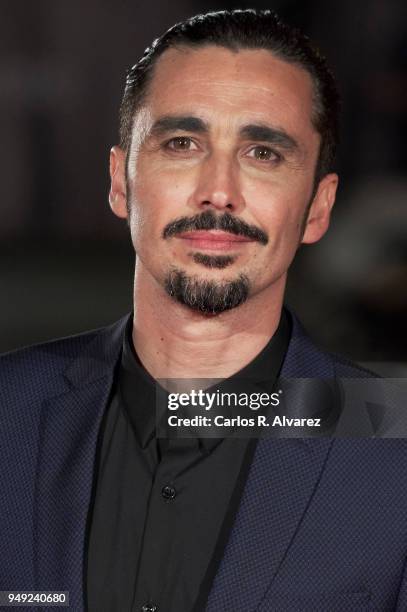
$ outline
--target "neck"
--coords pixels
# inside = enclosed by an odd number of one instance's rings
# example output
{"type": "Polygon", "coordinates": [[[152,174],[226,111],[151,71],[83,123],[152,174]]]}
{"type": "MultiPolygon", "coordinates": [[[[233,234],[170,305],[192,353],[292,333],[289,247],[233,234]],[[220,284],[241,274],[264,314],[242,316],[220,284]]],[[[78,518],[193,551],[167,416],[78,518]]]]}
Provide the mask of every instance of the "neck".
{"type": "Polygon", "coordinates": [[[134,290],[134,309],[133,342],[139,358],[148,372],[155,378],[228,378],[252,361],[268,342],[276,330],[280,319],[286,279],[285,275],[269,287],[248,298],[245,303],[235,308],[216,315],[204,315],[176,302],[143,268],[139,261],[136,267],[134,290]]]}

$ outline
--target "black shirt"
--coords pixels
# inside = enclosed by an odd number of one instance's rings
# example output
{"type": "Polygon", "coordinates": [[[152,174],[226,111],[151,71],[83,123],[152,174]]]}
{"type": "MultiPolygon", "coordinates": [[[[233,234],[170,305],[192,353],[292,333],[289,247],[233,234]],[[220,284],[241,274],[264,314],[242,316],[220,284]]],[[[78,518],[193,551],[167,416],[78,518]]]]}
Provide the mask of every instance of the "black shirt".
{"type": "MultiPolygon", "coordinates": [[[[88,548],[87,587],[88,608],[90,612],[196,612],[204,607],[236,513],[256,445],[256,440],[247,438],[204,438],[158,439],[155,434],[155,381],[143,367],[135,352],[132,341],[132,318],[124,336],[122,358],[113,391],[101,430],[97,463],[97,474],[88,548]]],[[[253,361],[227,380],[239,377],[258,383],[266,392],[271,392],[280,370],[290,337],[290,323],[284,310],[279,327],[266,346],[253,361]]]]}

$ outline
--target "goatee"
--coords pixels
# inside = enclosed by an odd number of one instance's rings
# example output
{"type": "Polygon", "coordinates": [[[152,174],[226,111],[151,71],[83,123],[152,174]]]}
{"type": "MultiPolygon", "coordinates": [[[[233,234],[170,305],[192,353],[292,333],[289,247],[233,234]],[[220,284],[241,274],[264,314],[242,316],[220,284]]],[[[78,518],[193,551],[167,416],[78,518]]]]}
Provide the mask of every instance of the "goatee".
{"type": "Polygon", "coordinates": [[[203,280],[195,276],[188,276],[181,270],[177,269],[173,269],[168,275],[165,280],[165,289],[169,295],[182,304],[187,306],[192,309],[207,314],[218,314],[236,307],[245,302],[249,294],[250,283],[246,275],[240,274],[236,280],[228,281],[203,280]]]}

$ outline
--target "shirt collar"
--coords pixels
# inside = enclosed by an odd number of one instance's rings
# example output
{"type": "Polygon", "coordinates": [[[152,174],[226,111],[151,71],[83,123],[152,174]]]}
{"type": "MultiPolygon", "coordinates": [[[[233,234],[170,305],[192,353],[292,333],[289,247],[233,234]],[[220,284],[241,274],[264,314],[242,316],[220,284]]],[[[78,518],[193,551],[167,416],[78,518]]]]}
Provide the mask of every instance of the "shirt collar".
{"type": "MultiPolygon", "coordinates": [[[[118,384],[120,400],[129,418],[138,442],[142,448],[146,447],[155,436],[155,419],[156,381],[143,366],[135,350],[132,339],[133,317],[130,317],[124,335],[122,357],[118,375],[118,384]]],[[[252,383],[257,383],[266,390],[271,390],[277,379],[288,347],[291,333],[291,325],[288,312],[284,308],[276,331],[266,345],[252,361],[223,382],[229,384],[235,379],[249,379],[252,383]]],[[[218,438],[199,438],[199,446],[205,452],[210,452],[222,440],[218,438]]]]}

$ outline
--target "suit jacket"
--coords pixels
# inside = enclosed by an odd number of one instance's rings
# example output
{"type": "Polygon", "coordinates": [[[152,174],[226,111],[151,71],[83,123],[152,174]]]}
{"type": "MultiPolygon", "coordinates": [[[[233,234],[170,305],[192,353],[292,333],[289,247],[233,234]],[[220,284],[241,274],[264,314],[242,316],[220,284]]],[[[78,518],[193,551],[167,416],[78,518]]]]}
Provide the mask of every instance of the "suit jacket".
{"type": "MultiPolygon", "coordinates": [[[[407,611],[407,441],[403,439],[326,439],[262,439],[258,443],[232,530],[206,604],[206,612],[384,611],[407,611]]],[[[70,610],[85,611],[86,534],[89,526],[98,434],[120,355],[127,315],[112,326],[10,353],[0,358],[0,452],[2,480],[0,503],[0,590],[70,591],[70,610]]],[[[363,377],[369,374],[315,347],[294,317],[292,335],[281,373],[287,377],[363,377]]]]}

